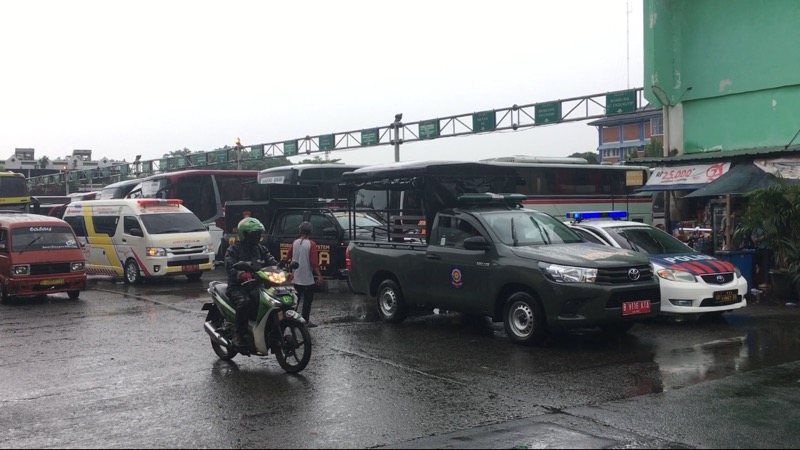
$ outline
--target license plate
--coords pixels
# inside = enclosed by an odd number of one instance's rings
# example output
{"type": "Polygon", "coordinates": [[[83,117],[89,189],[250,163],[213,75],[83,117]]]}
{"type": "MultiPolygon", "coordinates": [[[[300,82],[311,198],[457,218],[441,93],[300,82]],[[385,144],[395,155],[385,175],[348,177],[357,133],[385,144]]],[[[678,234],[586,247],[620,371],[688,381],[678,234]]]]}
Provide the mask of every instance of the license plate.
{"type": "Polygon", "coordinates": [[[182,271],[185,272],[195,272],[199,271],[199,265],[185,265],[183,266],[182,267],[182,271]]]}
{"type": "Polygon", "coordinates": [[[728,291],[720,291],[714,292],[713,297],[715,302],[720,303],[725,303],[736,302],[738,299],[738,290],[730,290],[728,291]]]}
{"type": "Polygon", "coordinates": [[[641,301],[624,302],[622,305],[622,315],[624,316],[642,314],[648,313],[651,311],[650,304],[650,300],[639,300],[641,301]]]}
{"type": "Polygon", "coordinates": [[[54,279],[50,280],[44,280],[40,282],[40,285],[46,286],[62,284],[64,283],[64,279],[54,279]]]}

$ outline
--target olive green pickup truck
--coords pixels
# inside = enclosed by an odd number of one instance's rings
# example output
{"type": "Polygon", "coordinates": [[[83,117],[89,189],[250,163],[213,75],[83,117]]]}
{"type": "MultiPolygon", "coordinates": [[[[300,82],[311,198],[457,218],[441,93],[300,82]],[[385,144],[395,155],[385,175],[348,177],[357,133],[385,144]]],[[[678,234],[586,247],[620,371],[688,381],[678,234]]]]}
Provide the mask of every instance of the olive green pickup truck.
{"type": "Polygon", "coordinates": [[[545,213],[523,208],[495,194],[477,194],[458,199],[466,205],[440,210],[427,228],[427,243],[413,239],[395,239],[382,242],[355,240],[348,245],[348,264],[350,281],[353,291],[375,297],[379,315],[385,322],[400,323],[413,310],[434,308],[489,316],[496,322],[503,321],[506,333],[513,342],[528,345],[541,343],[551,331],[568,328],[598,327],[611,332],[626,332],[635,322],[658,315],[660,308],[660,289],[647,257],[639,253],[588,243],[559,220],[545,213]]]}

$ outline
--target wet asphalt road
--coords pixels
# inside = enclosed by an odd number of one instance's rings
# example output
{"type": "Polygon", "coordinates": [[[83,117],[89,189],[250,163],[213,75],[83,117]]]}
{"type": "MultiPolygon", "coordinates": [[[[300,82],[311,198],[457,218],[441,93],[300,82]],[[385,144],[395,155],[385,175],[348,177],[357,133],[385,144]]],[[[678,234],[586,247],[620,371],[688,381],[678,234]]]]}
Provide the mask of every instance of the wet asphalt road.
{"type": "Polygon", "coordinates": [[[196,282],[177,279],[131,287],[104,277],[92,278],[91,287],[75,302],[61,294],[0,305],[0,447],[28,448],[77,447],[363,448],[374,447],[438,448],[653,447],[800,448],[800,313],[799,309],[755,304],[721,319],[691,323],[656,322],[637,325],[626,337],[609,337],[593,330],[557,335],[544,347],[526,348],[510,344],[499,324],[447,314],[411,318],[399,325],[387,325],[362,316],[365,298],[338,291],[318,294],[312,311],[314,348],[311,363],[300,375],[285,375],[273,357],[237,357],[230,364],[217,359],[202,328],[206,282],[223,276],[221,269],[196,282]]]}

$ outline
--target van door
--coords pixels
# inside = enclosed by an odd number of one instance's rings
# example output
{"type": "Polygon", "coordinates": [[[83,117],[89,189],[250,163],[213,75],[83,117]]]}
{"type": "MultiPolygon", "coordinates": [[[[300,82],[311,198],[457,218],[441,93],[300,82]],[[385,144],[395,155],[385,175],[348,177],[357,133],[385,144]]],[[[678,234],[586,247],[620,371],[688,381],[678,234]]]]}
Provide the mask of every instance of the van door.
{"type": "Polygon", "coordinates": [[[119,259],[112,240],[117,233],[118,225],[120,217],[117,215],[92,216],[88,223],[87,230],[89,237],[89,243],[86,247],[90,250],[88,260],[92,261],[96,274],[115,276],[123,276],[123,263],[119,259]]]}
{"type": "Polygon", "coordinates": [[[129,214],[123,217],[123,227],[122,234],[119,238],[119,244],[118,249],[124,256],[125,262],[129,258],[135,258],[137,254],[143,258],[146,257],[146,240],[143,236],[143,227],[138,218],[129,214]],[[136,229],[137,232],[131,231],[136,229]]]}

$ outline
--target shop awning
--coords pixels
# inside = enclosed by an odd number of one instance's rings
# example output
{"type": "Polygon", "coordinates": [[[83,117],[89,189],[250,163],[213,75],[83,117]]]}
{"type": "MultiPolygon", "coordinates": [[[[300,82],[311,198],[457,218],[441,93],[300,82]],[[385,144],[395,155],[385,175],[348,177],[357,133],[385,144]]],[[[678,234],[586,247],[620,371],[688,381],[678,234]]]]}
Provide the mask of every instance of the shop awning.
{"type": "Polygon", "coordinates": [[[705,197],[727,195],[743,195],[755,190],[768,187],[778,182],[779,176],[790,183],[800,182],[800,158],[791,158],[761,159],[737,165],[733,167],[726,173],[704,187],[689,194],[684,197],[705,197]]]}
{"type": "Polygon", "coordinates": [[[730,169],[730,162],[721,162],[713,164],[701,164],[678,166],[668,166],[658,167],[653,170],[646,184],[636,192],[653,191],[696,190],[704,187],[724,174],[730,169]]]}

